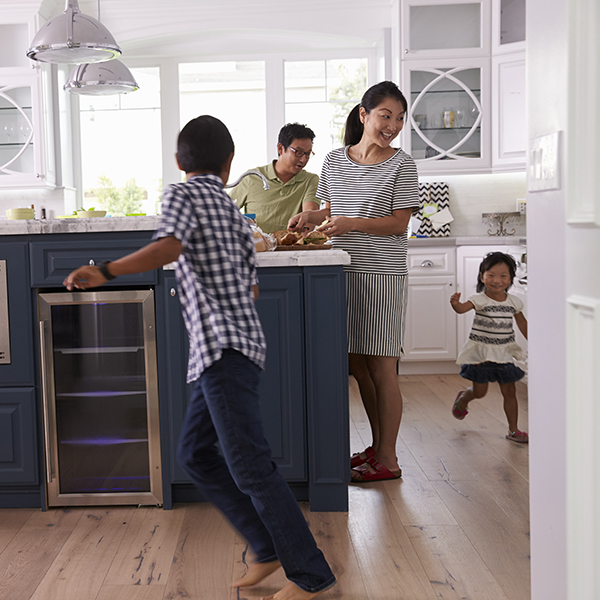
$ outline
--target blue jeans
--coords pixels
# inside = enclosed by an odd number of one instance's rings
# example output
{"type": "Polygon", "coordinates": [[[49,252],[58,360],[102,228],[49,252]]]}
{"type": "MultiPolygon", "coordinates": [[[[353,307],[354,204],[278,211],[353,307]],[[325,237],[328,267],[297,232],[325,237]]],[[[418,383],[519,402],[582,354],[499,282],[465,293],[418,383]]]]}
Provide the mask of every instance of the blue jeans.
{"type": "Polygon", "coordinates": [[[304,590],[312,593],[321,591],[333,585],[335,578],[322,553],[318,548],[295,498],[288,485],[272,460],[270,448],[263,434],[258,392],[260,368],[238,351],[225,349],[221,358],[206,369],[195,383],[182,429],[178,449],[178,460],[205,498],[215,505],[251,546],[258,562],[280,561],[288,579],[304,590]],[[218,452],[217,441],[220,445],[222,454],[218,452]]]}

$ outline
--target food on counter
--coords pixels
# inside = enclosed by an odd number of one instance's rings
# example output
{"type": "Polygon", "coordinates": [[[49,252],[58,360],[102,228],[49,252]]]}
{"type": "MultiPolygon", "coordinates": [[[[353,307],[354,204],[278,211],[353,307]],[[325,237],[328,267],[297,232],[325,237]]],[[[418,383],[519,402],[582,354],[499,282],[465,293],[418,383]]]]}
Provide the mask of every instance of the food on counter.
{"type": "Polygon", "coordinates": [[[326,234],[315,229],[302,235],[302,234],[286,230],[277,231],[272,234],[277,240],[278,245],[283,246],[316,244],[320,245],[328,242],[330,238],[326,234]]]}
{"type": "Polygon", "coordinates": [[[256,227],[252,227],[253,238],[254,238],[256,252],[262,252],[270,250],[274,250],[277,246],[277,241],[275,237],[271,234],[265,234],[260,228],[256,227]]]}

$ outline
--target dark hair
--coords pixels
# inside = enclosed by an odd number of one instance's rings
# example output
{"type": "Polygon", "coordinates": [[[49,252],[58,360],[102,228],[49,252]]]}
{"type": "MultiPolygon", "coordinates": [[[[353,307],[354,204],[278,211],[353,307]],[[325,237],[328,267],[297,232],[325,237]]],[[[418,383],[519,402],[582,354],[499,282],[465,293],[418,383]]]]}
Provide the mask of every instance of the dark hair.
{"type": "Polygon", "coordinates": [[[366,91],[361,99],[361,103],[355,106],[348,116],[345,127],[344,142],[345,146],[357,144],[362,138],[364,127],[360,119],[360,107],[363,107],[368,114],[388,97],[401,102],[405,112],[407,111],[407,103],[406,99],[396,84],[390,81],[383,81],[373,86],[366,91]]]}
{"type": "Polygon", "coordinates": [[[281,128],[278,138],[278,143],[280,143],[286,148],[288,148],[294,139],[307,139],[314,140],[315,134],[312,130],[305,125],[297,123],[288,123],[281,128]]]}
{"type": "Polygon", "coordinates": [[[222,121],[209,115],[202,115],[188,122],[179,134],[177,142],[177,158],[182,169],[187,173],[206,171],[219,174],[223,165],[229,156],[234,150],[234,143],[229,131],[222,121]]]}
{"type": "Polygon", "coordinates": [[[500,252],[493,252],[488,254],[480,264],[477,285],[476,291],[479,293],[485,290],[485,286],[481,279],[484,273],[498,264],[504,263],[508,267],[511,280],[510,285],[505,289],[509,290],[512,285],[516,274],[517,265],[513,257],[507,254],[500,252]]]}

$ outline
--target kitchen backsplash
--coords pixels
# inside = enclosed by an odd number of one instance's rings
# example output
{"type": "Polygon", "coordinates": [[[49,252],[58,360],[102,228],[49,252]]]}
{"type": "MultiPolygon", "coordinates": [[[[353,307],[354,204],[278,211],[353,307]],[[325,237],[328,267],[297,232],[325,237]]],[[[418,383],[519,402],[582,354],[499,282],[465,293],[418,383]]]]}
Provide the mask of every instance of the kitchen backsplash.
{"type": "MultiPolygon", "coordinates": [[[[526,173],[521,173],[513,173],[465,175],[422,176],[418,179],[423,183],[441,181],[448,183],[450,192],[450,209],[454,220],[450,225],[450,235],[463,237],[470,236],[485,236],[489,227],[482,219],[482,213],[503,212],[516,212],[516,198],[526,198],[526,173]]],[[[521,223],[515,227],[517,236],[526,236],[526,217],[521,217],[521,223]]]]}

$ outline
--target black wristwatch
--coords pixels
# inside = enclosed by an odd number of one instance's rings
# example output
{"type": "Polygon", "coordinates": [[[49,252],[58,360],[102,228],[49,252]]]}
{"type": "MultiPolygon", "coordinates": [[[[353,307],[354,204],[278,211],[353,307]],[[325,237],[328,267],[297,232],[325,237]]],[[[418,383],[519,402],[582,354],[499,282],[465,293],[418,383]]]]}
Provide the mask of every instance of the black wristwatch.
{"type": "Polygon", "coordinates": [[[115,279],[116,276],[110,274],[108,270],[107,265],[112,261],[106,261],[99,264],[98,267],[102,275],[109,281],[115,279]]]}

